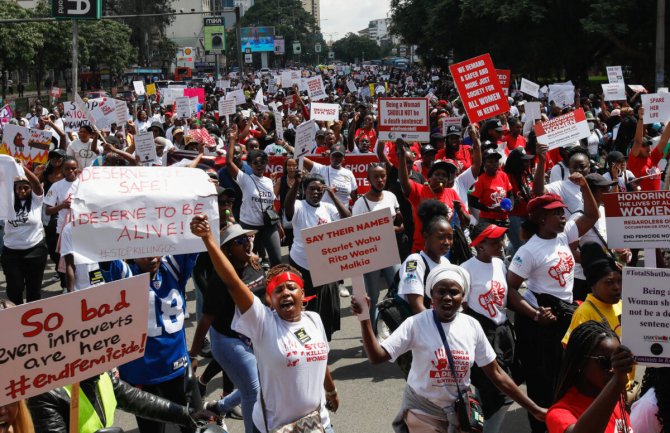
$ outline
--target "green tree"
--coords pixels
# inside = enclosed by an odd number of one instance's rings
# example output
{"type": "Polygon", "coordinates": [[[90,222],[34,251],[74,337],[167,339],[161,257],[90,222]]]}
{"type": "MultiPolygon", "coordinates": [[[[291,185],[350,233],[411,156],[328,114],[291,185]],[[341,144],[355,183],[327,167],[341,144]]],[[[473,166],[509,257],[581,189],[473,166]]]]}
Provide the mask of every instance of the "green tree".
{"type": "Polygon", "coordinates": [[[164,36],[157,43],[152,57],[154,62],[160,63],[161,68],[165,71],[169,69],[171,62],[175,60],[176,55],[179,48],[178,44],[164,36]]]}
{"type": "Polygon", "coordinates": [[[109,20],[102,20],[100,21],[89,21],[80,23],[80,48],[83,60],[83,65],[87,65],[94,70],[99,70],[100,66],[108,66],[113,73],[120,73],[125,68],[132,64],[137,55],[135,47],[131,44],[130,37],[132,31],[130,27],[120,22],[109,20]]]}
{"type": "MultiPolygon", "coordinates": [[[[35,57],[38,49],[43,43],[43,34],[30,23],[17,23],[15,24],[4,24],[0,26],[0,77],[3,100],[6,96],[7,88],[7,77],[4,71],[12,71],[20,69],[26,69],[34,65],[35,57]]],[[[0,19],[25,18],[30,18],[30,12],[17,4],[13,1],[5,0],[0,0],[0,19]]]]}
{"type": "MultiPolygon", "coordinates": [[[[275,26],[275,34],[284,36],[286,47],[285,57],[289,60],[292,56],[292,42],[297,40],[301,43],[302,49],[300,60],[305,63],[315,63],[317,58],[314,48],[316,43],[320,43],[322,47],[321,58],[326,58],[326,45],[322,35],[318,30],[318,25],[312,16],[304,10],[299,0],[283,0],[279,2],[275,0],[257,0],[240,20],[241,27],[258,26],[275,26]]],[[[235,42],[237,38],[231,38],[230,41],[235,42]]]]}
{"type": "MultiPolygon", "coordinates": [[[[36,52],[34,65],[35,75],[35,79],[38,96],[41,96],[43,78],[45,73],[49,70],[59,71],[64,71],[71,68],[72,50],[71,38],[72,32],[72,25],[70,21],[57,21],[53,22],[41,22],[31,23],[34,29],[41,33],[43,43],[37,47],[36,52]]],[[[49,2],[42,0],[37,6],[34,11],[34,17],[49,17],[51,13],[51,6],[49,2]]],[[[68,74],[64,74],[65,80],[65,88],[69,87],[67,78],[68,74]]]]}
{"type": "Polygon", "coordinates": [[[361,61],[365,59],[380,59],[382,56],[382,50],[375,41],[369,38],[357,35],[353,33],[348,33],[345,37],[334,42],[332,46],[336,58],[348,62],[361,61]]]}

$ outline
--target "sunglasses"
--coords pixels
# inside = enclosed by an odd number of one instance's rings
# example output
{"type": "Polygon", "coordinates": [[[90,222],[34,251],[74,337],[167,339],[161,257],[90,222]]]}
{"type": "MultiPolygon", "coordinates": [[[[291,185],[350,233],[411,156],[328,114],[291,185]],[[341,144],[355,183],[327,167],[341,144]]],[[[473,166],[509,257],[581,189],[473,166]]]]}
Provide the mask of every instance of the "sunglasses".
{"type": "Polygon", "coordinates": [[[607,356],[601,355],[597,356],[588,356],[588,358],[593,359],[595,359],[599,367],[606,371],[608,371],[612,369],[612,367],[611,358],[607,356]]]}
{"type": "Polygon", "coordinates": [[[244,245],[253,241],[254,237],[253,235],[243,235],[233,239],[233,242],[238,245],[244,245]]]}

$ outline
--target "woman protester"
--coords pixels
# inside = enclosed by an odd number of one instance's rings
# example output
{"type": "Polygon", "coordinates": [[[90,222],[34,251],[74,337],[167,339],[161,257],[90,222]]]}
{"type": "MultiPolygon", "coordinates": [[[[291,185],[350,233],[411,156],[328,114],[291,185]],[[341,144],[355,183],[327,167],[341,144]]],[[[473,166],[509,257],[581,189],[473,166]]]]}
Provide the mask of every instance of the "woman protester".
{"type": "MultiPolygon", "coordinates": [[[[585,178],[579,173],[572,173],[569,180],[579,186],[583,199],[584,213],[566,223],[563,200],[556,194],[544,194],[531,200],[528,204],[529,220],[524,223],[524,230],[531,235],[527,242],[515,254],[507,274],[507,281],[510,295],[516,298],[521,284],[526,280],[528,288],[523,295],[526,304],[519,303],[515,320],[519,358],[523,366],[529,396],[541,405],[548,406],[551,402],[558,374],[563,347],[561,341],[569,325],[576,307],[573,303],[573,289],[575,260],[570,245],[594,226],[599,217],[597,204],[585,178]]],[[[529,416],[532,432],[544,432],[545,426],[529,416]]],[[[545,163],[542,157],[540,164],[545,163]]]]}
{"type": "Polygon", "coordinates": [[[630,417],[632,426],[635,433],[668,433],[670,430],[670,368],[666,367],[660,368],[655,368],[647,367],[643,378],[641,391],[642,397],[632,405],[630,417]]]}
{"type": "Polygon", "coordinates": [[[625,406],[625,390],[628,380],[628,374],[634,365],[633,356],[629,349],[621,345],[616,335],[607,325],[594,321],[589,321],[580,325],[573,331],[565,351],[554,403],[549,409],[546,420],[546,429],[551,433],[633,432],[625,406]]]}
{"type": "MultiPolygon", "coordinates": [[[[279,198],[281,204],[285,203],[287,194],[296,182],[296,174],[298,171],[298,160],[289,153],[284,163],[284,168],[282,176],[275,181],[274,188],[275,196],[279,198]]],[[[282,205],[280,212],[284,233],[284,238],[281,242],[289,247],[289,253],[293,244],[294,234],[292,222],[286,219],[286,216],[282,205]]],[[[300,184],[297,194],[297,200],[302,200],[304,195],[300,184]]]]}
{"type": "MultiPolygon", "coordinates": [[[[384,164],[378,163],[371,163],[367,169],[367,178],[370,185],[370,190],[365,194],[359,197],[352,209],[352,215],[358,215],[380,209],[388,209],[393,220],[396,234],[400,233],[404,230],[402,217],[397,199],[391,192],[384,190],[386,183],[387,176],[384,164]]],[[[395,275],[399,268],[399,264],[382,269],[364,274],[364,279],[366,294],[371,298],[370,313],[370,318],[372,323],[376,323],[377,311],[377,303],[379,298],[380,288],[379,276],[383,277],[386,283],[388,288],[392,287],[395,275]]]]}
{"type": "Polygon", "coordinates": [[[253,423],[260,432],[265,433],[299,420],[321,423],[327,433],[333,433],[327,409],[335,411],[340,407],[337,391],[327,366],[329,348],[325,329],[317,313],[303,311],[303,304],[306,300],[303,279],[298,270],[289,265],[279,265],[270,269],[267,277],[266,296],[269,306],[265,306],[239,276],[233,265],[219,247],[211,234],[207,216],[195,216],[190,226],[193,234],[202,238],[211,257],[215,269],[222,281],[226,281],[228,290],[236,306],[236,314],[232,323],[232,329],[248,337],[253,345],[256,356],[260,381],[260,395],[253,408],[253,423]]]}
{"type": "Polygon", "coordinates": [[[509,228],[507,235],[511,245],[510,254],[513,256],[522,244],[521,236],[521,227],[523,222],[528,218],[527,205],[530,200],[534,197],[533,192],[533,180],[534,156],[526,154],[525,148],[520,147],[512,150],[508,156],[504,168],[510,181],[514,198],[514,206],[509,213],[509,228]]]}
{"type": "MultiPolygon", "coordinates": [[[[252,174],[247,174],[234,163],[233,158],[226,158],[226,167],[230,175],[241,188],[243,198],[239,218],[241,226],[248,230],[256,230],[257,241],[254,246],[256,252],[264,248],[272,266],[281,263],[281,231],[283,230],[279,216],[273,209],[275,195],[272,180],[264,175],[268,161],[268,155],[260,150],[253,150],[248,153],[247,162],[252,166],[252,174]]],[[[233,149],[237,145],[238,137],[238,130],[233,125],[228,132],[228,140],[227,155],[233,155],[233,149]]]]}
{"type": "Polygon", "coordinates": [[[337,283],[330,283],[315,287],[313,286],[305,250],[305,242],[301,230],[352,216],[350,212],[337,196],[334,188],[328,188],[324,178],[319,175],[309,175],[302,181],[302,172],[297,172],[295,181],[288,193],[284,205],[284,210],[287,220],[292,221],[295,237],[289,257],[291,266],[296,267],[301,274],[304,284],[304,288],[307,298],[316,295],[316,302],[309,303],[307,308],[318,313],[323,323],[328,341],[332,338],[332,334],[340,328],[340,303],[337,283]],[[297,195],[301,184],[304,191],[304,200],[297,200],[297,195]],[[324,193],[328,195],[334,204],[323,202],[324,193]]]}
{"type": "MultiPolygon", "coordinates": [[[[235,306],[227,285],[217,273],[213,272],[209,277],[204,297],[202,317],[198,322],[189,354],[193,365],[197,366],[195,358],[200,351],[206,334],[209,330],[213,358],[223,369],[237,389],[220,400],[209,403],[205,407],[216,414],[226,414],[241,403],[246,433],[254,433],[252,413],[259,389],[258,370],[256,359],[248,338],[235,331],[231,327],[235,313],[235,306]]],[[[237,276],[248,289],[264,303],[266,279],[258,258],[252,254],[252,247],[255,231],[243,229],[240,225],[234,224],[221,231],[221,251],[229,260],[237,276]]]]}
{"type": "MultiPolygon", "coordinates": [[[[540,407],[527,397],[497,363],[495,353],[478,322],[472,317],[460,313],[461,305],[468,294],[470,283],[469,275],[463,268],[449,264],[440,264],[429,273],[426,284],[431,300],[432,308],[409,318],[388,338],[380,344],[376,339],[369,319],[361,322],[363,343],[368,359],[374,364],[395,359],[411,349],[413,360],[400,410],[393,422],[393,431],[415,433],[421,432],[454,433],[460,431],[459,413],[455,403],[469,387],[471,367],[476,363],[496,386],[530,412],[540,421],[544,420],[546,410],[540,407]]],[[[360,313],[363,305],[352,298],[352,308],[355,313],[360,313]]]]}
{"type": "Polygon", "coordinates": [[[14,207],[15,217],[5,222],[1,260],[7,283],[7,295],[12,302],[17,305],[23,304],[24,291],[27,303],[41,298],[41,287],[48,254],[42,222],[42,205],[44,197],[43,188],[37,176],[24,166],[25,176],[14,178],[14,207]]]}

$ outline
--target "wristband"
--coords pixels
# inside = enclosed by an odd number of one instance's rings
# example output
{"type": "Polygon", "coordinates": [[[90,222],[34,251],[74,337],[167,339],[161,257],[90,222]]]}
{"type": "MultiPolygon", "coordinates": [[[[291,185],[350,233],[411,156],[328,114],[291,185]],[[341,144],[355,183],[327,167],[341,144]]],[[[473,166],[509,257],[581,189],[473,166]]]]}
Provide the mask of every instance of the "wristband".
{"type": "Polygon", "coordinates": [[[331,391],[326,391],[325,393],[326,397],[331,397],[337,395],[337,390],[336,388],[331,391]]]}

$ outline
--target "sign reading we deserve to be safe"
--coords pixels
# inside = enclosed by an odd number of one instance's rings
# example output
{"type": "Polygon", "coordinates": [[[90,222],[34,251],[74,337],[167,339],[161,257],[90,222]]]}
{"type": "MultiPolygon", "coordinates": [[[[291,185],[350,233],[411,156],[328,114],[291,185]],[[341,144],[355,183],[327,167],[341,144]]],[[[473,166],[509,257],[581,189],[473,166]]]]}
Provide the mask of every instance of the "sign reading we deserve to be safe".
{"type": "Polygon", "coordinates": [[[393,224],[393,217],[388,207],[330,223],[309,228],[301,231],[305,244],[305,252],[307,257],[313,285],[317,286],[346,278],[357,276],[400,263],[399,256],[393,224]]]}

